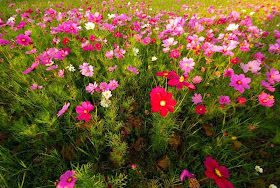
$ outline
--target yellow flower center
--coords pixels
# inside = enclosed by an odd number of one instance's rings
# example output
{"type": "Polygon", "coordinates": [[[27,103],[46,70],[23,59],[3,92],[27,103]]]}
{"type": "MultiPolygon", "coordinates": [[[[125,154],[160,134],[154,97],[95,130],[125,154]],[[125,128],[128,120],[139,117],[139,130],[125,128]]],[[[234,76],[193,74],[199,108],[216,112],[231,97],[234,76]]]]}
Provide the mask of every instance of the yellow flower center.
{"type": "Polygon", "coordinates": [[[26,40],[27,39],[22,39],[22,42],[25,42],[26,40]]]}
{"type": "Polygon", "coordinates": [[[86,110],[84,110],[84,114],[85,114],[89,111],[86,110]]]}
{"type": "Polygon", "coordinates": [[[266,99],[263,99],[262,102],[265,103],[267,102],[266,99]]]}
{"type": "Polygon", "coordinates": [[[273,99],[275,97],[273,96],[269,96],[269,99],[273,99]]]}
{"type": "Polygon", "coordinates": [[[249,66],[249,69],[252,69],[252,66],[249,66]]]}
{"type": "Polygon", "coordinates": [[[270,78],[274,78],[274,75],[271,75],[270,78]]]}
{"type": "Polygon", "coordinates": [[[240,81],[238,81],[237,84],[240,85],[243,83],[240,81]]]}
{"type": "Polygon", "coordinates": [[[215,173],[218,177],[222,177],[222,175],[220,171],[216,168],[215,169],[215,173]]]}
{"type": "Polygon", "coordinates": [[[166,100],[165,102],[164,100],[160,102],[160,106],[165,106],[166,104],[166,100]]]}
{"type": "Polygon", "coordinates": [[[179,80],[181,82],[185,81],[184,80],[184,77],[182,75],[179,80]]]}
{"type": "Polygon", "coordinates": [[[69,183],[72,181],[72,177],[71,177],[67,179],[67,183],[68,181],[69,183]]]}

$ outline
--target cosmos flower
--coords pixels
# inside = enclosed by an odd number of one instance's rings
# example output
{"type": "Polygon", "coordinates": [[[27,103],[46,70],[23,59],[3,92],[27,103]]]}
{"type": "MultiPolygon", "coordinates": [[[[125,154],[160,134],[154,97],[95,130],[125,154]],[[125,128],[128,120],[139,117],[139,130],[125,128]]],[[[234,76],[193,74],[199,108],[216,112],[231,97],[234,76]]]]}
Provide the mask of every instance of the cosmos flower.
{"type": "Polygon", "coordinates": [[[202,98],[201,94],[198,94],[196,92],[192,98],[192,102],[195,104],[202,103],[202,98]]]}
{"type": "Polygon", "coordinates": [[[85,23],[85,26],[86,30],[93,30],[95,28],[95,24],[92,22],[89,22],[85,23]]]}
{"type": "Polygon", "coordinates": [[[234,185],[230,182],[227,180],[230,176],[230,175],[227,168],[225,166],[221,166],[217,163],[216,159],[215,161],[212,157],[207,157],[204,162],[205,165],[207,170],[205,171],[205,175],[210,178],[215,180],[215,183],[221,188],[234,188],[234,185]]]}
{"type": "Polygon", "coordinates": [[[262,168],[259,166],[255,166],[255,170],[260,173],[263,173],[263,168],[262,168]]]}
{"type": "Polygon", "coordinates": [[[250,86],[248,85],[251,81],[251,78],[246,78],[244,74],[240,74],[240,75],[235,74],[231,76],[231,81],[229,85],[235,87],[233,88],[241,93],[243,93],[245,89],[243,88],[250,89],[250,86]]]}
{"type": "Polygon", "coordinates": [[[90,67],[88,63],[82,63],[84,64],[79,66],[80,71],[82,74],[83,75],[88,77],[92,77],[94,73],[93,74],[94,69],[93,66],[90,65],[90,67]]]}
{"type": "Polygon", "coordinates": [[[193,69],[194,69],[195,62],[194,62],[193,58],[189,58],[189,59],[185,57],[186,58],[182,58],[184,59],[178,62],[181,64],[179,65],[183,71],[187,72],[188,73],[193,69]]]}
{"type": "Polygon", "coordinates": [[[261,105],[271,107],[274,105],[275,100],[273,95],[268,94],[264,92],[258,96],[259,102],[261,105]]]}
{"type": "Polygon", "coordinates": [[[109,85],[109,89],[112,90],[114,90],[119,86],[118,81],[114,80],[110,80],[109,84],[107,85],[109,85]]]}
{"type": "Polygon", "coordinates": [[[89,83],[88,87],[87,85],[86,87],[86,91],[92,94],[95,92],[93,91],[99,91],[100,90],[96,82],[93,83],[95,84],[89,83]]]}
{"type": "Polygon", "coordinates": [[[161,116],[165,116],[168,114],[168,110],[169,112],[173,112],[174,110],[174,106],[178,103],[172,97],[172,93],[167,93],[164,89],[160,87],[155,87],[157,88],[153,88],[150,94],[151,100],[150,105],[151,103],[152,108],[152,112],[159,112],[160,110],[160,114],[161,116]]]}
{"type": "Polygon", "coordinates": [[[75,182],[78,180],[73,176],[75,175],[75,171],[71,170],[66,171],[64,174],[63,173],[60,177],[60,180],[57,186],[57,188],[74,188],[75,184],[75,182]]]}
{"type": "Polygon", "coordinates": [[[207,110],[205,106],[203,105],[198,105],[195,107],[195,111],[200,115],[201,115],[205,114],[207,110]]]}
{"type": "Polygon", "coordinates": [[[94,109],[94,106],[89,102],[91,101],[86,101],[88,102],[82,102],[82,106],[78,106],[76,107],[76,111],[79,115],[75,118],[78,118],[80,120],[85,120],[85,122],[87,122],[91,119],[91,115],[88,113],[94,109]]]}
{"type": "Polygon", "coordinates": [[[21,34],[15,38],[17,38],[17,41],[16,42],[21,45],[23,46],[27,46],[32,42],[30,37],[26,35],[21,34]]]}
{"type": "Polygon", "coordinates": [[[57,113],[57,117],[61,116],[64,112],[65,114],[65,111],[69,108],[70,104],[69,101],[67,104],[65,101],[65,103],[61,110],[57,113]]]}
{"type": "Polygon", "coordinates": [[[127,69],[132,72],[136,74],[140,74],[139,73],[136,67],[128,66],[127,69]]]}
{"type": "Polygon", "coordinates": [[[34,83],[31,87],[30,85],[30,89],[34,90],[38,89],[42,89],[44,87],[42,86],[38,86],[37,83],[34,83]]]}
{"type": "Polygon", "coordinates": [[[221,94],[220,99],[219,103],[222,104],[230,104],[231,101],[229,96],[225,96],[222,95],[221,94]]]}
{"type": "Polygon", "coordinates": [[[195,177],[193,173],[192,175],[188,170],[184,169],[181,174],[180,177],[181,182],[183,182],[187,176],[189,178],[194,178],[195,177]]]}

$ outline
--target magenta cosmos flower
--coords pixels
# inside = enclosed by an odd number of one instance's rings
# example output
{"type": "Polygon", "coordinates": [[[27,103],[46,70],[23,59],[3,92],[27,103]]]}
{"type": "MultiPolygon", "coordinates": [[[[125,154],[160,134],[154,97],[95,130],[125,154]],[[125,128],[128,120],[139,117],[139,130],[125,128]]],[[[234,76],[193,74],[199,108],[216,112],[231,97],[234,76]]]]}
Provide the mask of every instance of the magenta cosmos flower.
{"type": "Polygon", "coordinates": [[[202,103],[202,98],[201,94],[198,94],[196,92],[192,98],[192,102],[195,104],[202,103]]]}
{"type": "Polygon", "coordinates": [[[74,177],[73,176],[75,173],[75,171],[71,170],[66,171],[62,176],[61,174],[60,181],[58,184],[57,188],[74,188],[75,184],[75,182],[78,180],[74,177]]]}
{"type": "Polygon", "coordinates": [[[220,98],[220,102],[219,100],[220,104],[230,104],[231,101],[229,96],[225,96],[221,95],[220,98]]]}
{"type": "Polygon", "coordinates": [[[193,173],[192,175],[188,170],[184,169],[181,174],[180,177],[181,182],[183,182],[187,176],[189,178],[194,178],[195,177],[193,173]]]}
{"type": "Polygon", "coordinates": [[[250,89],[250,86],[248,85],[251,81],[251,78],[246,78],[244,74],[241,74],[239,75],[236,74],[231,76],[231,81],[229,85],[235,87],[233,88],[241,93],[243,93],[245,89],[243,88],[250,89]]]}
{"type": "Polygon", "coordinates": [[[94,106],[88,101],[86,102],[82,102],[82,106],[78,106],[76,107],[76,111],[79,115],[75,118],[78,118],[80,120],[85,120],[85,122],[87,122],[91,119],[91,115],[88,113],[94,109],[94,106]]]}
{"type": "Polygon", "coordinates": [[[277,69],[272,68],[268,73],[268,71],[266,72],[267,80],[273,85],[275,84],[275,80],[277,82],[280,82],[280,76],[279,71],[275,70],[277,69]]]}
{"type": "Polygon", "coordinates": [[[261,105],[271,107],[274,105],[275,100],[273,95],[268,94],[264,92],[258,96],[259,102],[261,105]]]}
{"type": "Polygon", "coordinates": [[[183,76],[179,77],[178,75],[174,75],[168,82],[168,85],[172,86],[176,86],[177,89],[180,90],[184,87],[182,86],[185,86],[189,88],[189,90],[194,90],[195,88],[196,87],[192,84],[184,80],[187,79],[183,76]]]}
{"type": "Polygon", "coordinates": [[[95,92],[93,91],[99,91],[99,88],[96,82],[93,83],[95,84],[89,83],[88,87],[87,85],[86,87],[86,91],[92,94],[95,92]]]}
{"type": "Polygon", "coordinates": [[[30,37],[22,34],[21,33],[18,37],[17,35],[17,41],[16,42],[21,45],[23,46],[27,46],[32,42],[30,37]]]}

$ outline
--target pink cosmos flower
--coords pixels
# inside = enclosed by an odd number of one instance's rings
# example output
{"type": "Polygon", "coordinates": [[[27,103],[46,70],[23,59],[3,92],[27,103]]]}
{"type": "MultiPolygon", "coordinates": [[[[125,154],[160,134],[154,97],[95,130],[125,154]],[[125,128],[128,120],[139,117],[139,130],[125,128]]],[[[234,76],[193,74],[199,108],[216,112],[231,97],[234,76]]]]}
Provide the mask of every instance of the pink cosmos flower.
{"type": "Polygon", "coordinates": [[[169,57],[171,58],[175,58],[176,59],[180,57],[181,56],[179,50],[177,49],[173,49],[171,52],[169,57]]]}
{"type": "Polygon", "coordinates": [[[267,80],[273,85],[276,83],[273,81],[280,82],[280,76],[279,71],[275,70],[277,69],[272,68],[268,73],[268,71],[266,72],[267,80]]]}
{"type": "Polygon", "coordinates": [[[139,74],[138,69],[136,67],[128,66],[127,69],[132,72],[136,74],[139,74]]]}
{"type": "Polygon", "coordinates": [[[194,69],[195,62],[194,62],[193,58],[189,58],[189,59],[185,57],[182,61],[179,61],[180,65],[179,65],[183,71],[187,72],[188,73],[193,69],[194,69]]]}
{"type": "Polygon", "coordinates": [[[234,75],[234,73],[233,69],[229,68],[231,69],[225,69],[224,72],[225,72],[224,75],[226,77],[232,77],[230,76],[234,75]]]}
{"type": "Polygon", "coordinates": [[[114,90],[119,86],[118,81],[114,80],[110,80],[109,84],[109,88],[110,90],[114,90]]]}
{"type": "Polygon", "coordinates": [[[120,50],[118,46],[114,51],[114,55],[118,58],[120,59],[124,58],[124,54],[127,52],[121,48],[120,50]]]}
{"type": "Polygon", "coordinates": [[[85,120],[85,122],[87,122],[91,119],[91,115],[88,113],[94,109],[94,106],[89,102],[91,101],[86,101],[88,102],[82,102],[82,106],[78,106],[76,107],[76,111],[79,115],[75,118],[78,118],[80,120],[85,120]]]}
{"type": "Polygon", "coordinates": [[[271,84],[263,80],[261,81],[261,85],[267,89],[268,90],[272,92],[276,91],[275,90],[275,88],[274,88],[270,85],[271,84]]]}
{"type": "Polygon", "coordinates": [[[23,72],[21,73],[26,74],[27,74],[36,68],[39,64],[39,62],[34,62],[31,66],[31,67],[27,69],[23,72]]]}
{"type": "Polygon", "coordinates": [[[78,180],[74,177],[73,177],[75,173],[75,171],[71,170],[66,171],[63,175],[60,176],[60,181],[57,186],[57,188],[74,188],[75,184],[75,182],[78,180]]]}
{"type": "Polygon", "coordinates": [[[109,85],[105,82],[101,82],[99,86],[99,87],[103,92],[109,90],[109,85]]]}
{"type": "Polygon", "coordinates": [[[117,65],[113,66],[115,67],[110,67],[109,66],[108,71],[111,72],[117,68],[117,65]]]}
{"type": "Polygon", "coordinates": [[[231,101],[229,96],[225,96],[221,95],[220,97],[220,101],[218,102],[222,105],[223,104],[230,104],[231,101]]]}
{"type": "Polygon", "coordinates": [[[58,65],[53,65],[45,69],[48,71],[55,69],[59,68],[58,67],[58,65]]]}
{"type": "Polygon", "coordinates": [[[181,182],[183,182],[187,176],[189,178],[194,178],[195,177],[193,173],[192,175],[188,170],[184,169],[181,174],[180,177],[181,182]]]}
{"type": "Polygon", "coordinates": [[[175,45],[179,42],[178,41],[174,41],[174,38],[172,37],[170,38],[169,38],[165,40],[163,40],[164,45],[163,43],[162,45],[163,47],[168,48],[173,45],[175,45]]]}
{"type": "Polygon", "coordinates": [[[70,104],[69,101],[67,104],[65,101],[65,103],[61,110],[57,113],[57,117],[61,116],[64,112],[65,114],[65,111],[69,108],[70,104]]]}
{"type": "Polygon", "coordinates": [[[241,105],[245,104],[247,100],[245,99],[247,98],[243,98],[239,96],[237,99],[237,102],[241,105]]]}
{"type": "Polygon", "coordinates": [[[108,59],[112,59],[114,54],[113,50],[109,51],[107,51],[105,55],[105,57],[110,58],[108,59]]]}
{"type": "Polygon", "coordinates": [[[32,54],[37,53],[37,49],[35,48],[29,51],[26,51],[25,54],[32,54]]]}
{"type": "Polygon", "coordinates": [[[268,94],[264,92],[258,96],[259,102],[261,105],[271,107],[274,105],[275,100],[273,95],[268,94]]]}
{"type": "Polygon", "coordinates": [[[23,46],[27,46],[32,42],[30,37],[22,34],[21,34],[15,38],[17,38],[17,41],[16,42],[21,45],[23,46]]]}
{"type": "Polygon", "coordinates": [[[192,81],[194,84],[197,84],[201,82],[202,78],[201,76],[195,76],[192,81]]]}
{"type": "Polygon", "coordinates": [[[201,94],[198,94],[196,92],[192,98],[192,102],[195,104],[202,103],[202,98],[201,94]]]}
{"type": "Polygon", "coordinates": [[[244,73],[239,75],[235,74],[231,76],[231,81],[229,85],[235,87],[233,88],[241,93],[243,93],[245,89],[243,88],[250,89],[250,86],[248,85],[251,81],[251,78],[245,77],[244,73]]]}
{"type": "Polygon", "coordinates": [[[94,69],[93,66],[90,65],[89,67],[88,63],[82,63],[84,64],[79,66],[80,71],[82,74],[83,75],[88,77],[92,77],[94,73],[93,74],[94,69]]]}
{"type": "Polygon", "coordinates": [[[261,66],[261,62],[257,60],[252,61],[248,62],[248,64],[241,64],[241,68],[243,69],[244,73],[248,73],[246,72],[250,71],[253,73],[256,73],[261,69],[260,64],[261,66]]]}
{"type": "Polygon", "coordinates": [[[265,59],[265,55],[260,52],[256,53],[254,56],[257,60],[262,61],[265,59]]]}
{"type": "Polygon", "coordinates": [[[38,86],[35,82],[31,87],[30,85],[30,89],[34,90],[38,89],[42,89],[44,87],[42,86],[38,86]]]}
{"type": "Polygon", "coordinates": [[[88,87],[87,85],[86,87],[86,91],[92,94],[95,92],[93,91],[99,91],[100,90],[96,82],[93,83],[95,84],[89,83],[88,87]]]}
{"type": "Polygon", "coordinates": [[[63,78],[64,76],[64,69],[62,69],[58,71],[58,77],[63,78]]]}

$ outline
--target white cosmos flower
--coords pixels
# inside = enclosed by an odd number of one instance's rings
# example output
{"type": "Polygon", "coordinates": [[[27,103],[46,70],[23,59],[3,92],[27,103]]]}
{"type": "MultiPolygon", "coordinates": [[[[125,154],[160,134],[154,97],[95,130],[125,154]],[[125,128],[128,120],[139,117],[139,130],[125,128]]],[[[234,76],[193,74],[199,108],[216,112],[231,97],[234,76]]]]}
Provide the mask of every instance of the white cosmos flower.
{"type": "Polygon", "coordinates": [[[8,21],[13,22],[15,21],[15,18],[14,17],[10,17],[8,20],[8,21]]]}
{"type": "Polygon", "coordinates": [[[277,186],[273,184],[272,184],[268,187],[271,188],[277,188],[277,186]]]}
{"type": "Polygon", "coordinates": [[[115,17],[115,14],[108,14],[108,18],[111,19],[115,17]]]}
{"type": "Polygon", "coordinates": [[[69,70],[67,71],[74,72],[75,72],[75,68],[71,63],[70,65],[65,68],[69,70]]]}
{"type": "Polygon", "coordinates": [[[254,15],[256,13],[254,12],[250,12],[250,15],[254,15]]]}
{"type": "Polygon", "coordinates": [[[229,26],[225,29],[228,31],[233,31],[238,29],[239,25],[237,24],[229,24],[229,26]]]}
{"type": "Polygon", "coordinates": [[[137,56],[139,52],[139,49],[134,47],[133,50],[134,56],[137,56]]]}
{"type": "Polygon", "coordinates": [[[157,59],[157,57],[153,56],[152,59],[152,61],[156,61],[157,59]]]}
{"type": "Polygon", "coordinates": [[[111,102],[110,100],[107,100],[103,98],[100,103],[101,106],[104,107],[110,107],[108,106],[112,103],[111,102]]]}
{"type": "Polygon", "coordinates": [[[262,168],[259,166],[255,166],[255,170],[260,173],[263,173],[263,168],[262,168]]]}
{"type": "Polygon", "coordinates": [[[89,22],[85,24],[85,26],[86,30],[90,30],[95,28],[95,24],[91,22],[89,22]]]}
{"type": "Polygon", "coordinates": [[[102,96],[103,95],[105,99],[109,99],[112,95],[110,90],[109,90],[102,92],[102,96]]]}

